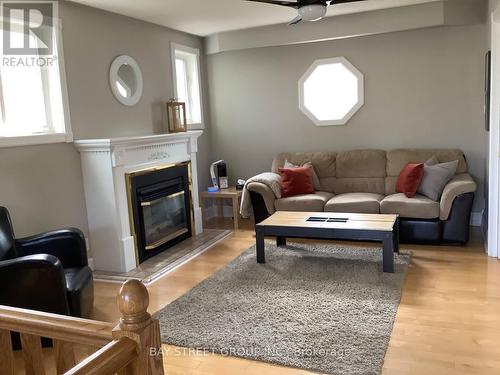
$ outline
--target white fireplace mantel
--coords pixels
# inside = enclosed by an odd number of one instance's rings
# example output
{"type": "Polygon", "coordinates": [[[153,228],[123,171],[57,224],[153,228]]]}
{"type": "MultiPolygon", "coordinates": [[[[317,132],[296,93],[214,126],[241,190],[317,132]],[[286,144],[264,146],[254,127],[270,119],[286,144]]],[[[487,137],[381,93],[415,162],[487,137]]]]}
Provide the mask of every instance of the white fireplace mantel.
{"type": "Polygon", "coordinates": [[[135,241],[131,232],[126,183],[126,177],[128,173],[169,164],[173,164],[190,161],[192,174],[192,200],[194,216],[194,225],[195,235],[202,232],[201,210],[199,206],[196,156],[197,150],[197,139],[204,132],[200,131],[190,131],[183,133],[104,139],[82,140],[74,141],[81,155],[81,159],[89,229],[89,237],[95,268],[102,271],[127,272],[134,268],[138,265],[136,257],[135,241]]]}

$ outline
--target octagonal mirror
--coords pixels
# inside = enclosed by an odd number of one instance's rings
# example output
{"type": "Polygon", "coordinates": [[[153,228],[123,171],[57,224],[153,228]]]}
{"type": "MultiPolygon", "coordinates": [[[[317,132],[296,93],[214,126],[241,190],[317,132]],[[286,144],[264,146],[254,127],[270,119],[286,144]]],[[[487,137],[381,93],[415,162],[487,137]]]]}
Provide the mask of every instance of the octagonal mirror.
{"type": "Polygon", "coordinates": [[[364,104],[364,81],[362,73],[356,68],[346,59],[342,57],[338,57],[328,59],[316,60],[301,78],[299,82],[299,109],[305,114],[318,126],[345,125],[350,119],[364,104]]]}

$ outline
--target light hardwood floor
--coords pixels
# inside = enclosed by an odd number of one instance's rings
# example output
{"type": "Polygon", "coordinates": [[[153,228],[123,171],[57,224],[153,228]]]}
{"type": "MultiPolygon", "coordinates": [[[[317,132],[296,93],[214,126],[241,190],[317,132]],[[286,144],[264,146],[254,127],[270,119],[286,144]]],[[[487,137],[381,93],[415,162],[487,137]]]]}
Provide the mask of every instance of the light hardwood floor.
{"type": "MultiPolygon", "coordinates": [[[[476,234],[467,247],[402,245],[402,249],[411,250],[414,254],[404,286],[401,300],[383,368],[383,374],[426,374],[500,374],[500,262],[485,256],[481,238],[476,234]]],[[[242,227],[247,228],[234,233],[208,251],[163,277],[149,287],[151,312],[156,311],[180,296],[229,262],[255,242],[250,223],[243,222],[242,227]]],[[[311,372],[231,357],[212,356],[179,355],[180,348],[165,345],[164,350],[167,354],[164,358],[166,373],[170,375],[196,375],[235,374],[250,375],[311,374],[311,372]]],[[[107,283],[96,283],[94,319],[115,322],[118,318],[115,298],[119,285],[107,283]]],[[[218,222],[214,225],[231,227],[232,222],[218,222]]]]}

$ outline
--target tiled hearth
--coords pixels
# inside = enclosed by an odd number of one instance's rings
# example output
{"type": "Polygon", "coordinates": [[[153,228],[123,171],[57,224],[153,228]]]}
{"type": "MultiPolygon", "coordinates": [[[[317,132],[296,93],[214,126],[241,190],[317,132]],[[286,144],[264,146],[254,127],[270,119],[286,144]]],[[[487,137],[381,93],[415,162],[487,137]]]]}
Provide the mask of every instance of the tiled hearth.
{"type": "Polygon", "coordinates": [[[114,282],[121,283],[131,278],[137,279],[148,285],[155,281],[168,272],[169,272],[186,262],[201,254],[231,234],[231,230],[205,229],[202,234],[196,236],[185,240],[165,251],[143,262],[139,266],[128,272],[116,272],[94,271],[94,280],[99,281],[114,282]]]}

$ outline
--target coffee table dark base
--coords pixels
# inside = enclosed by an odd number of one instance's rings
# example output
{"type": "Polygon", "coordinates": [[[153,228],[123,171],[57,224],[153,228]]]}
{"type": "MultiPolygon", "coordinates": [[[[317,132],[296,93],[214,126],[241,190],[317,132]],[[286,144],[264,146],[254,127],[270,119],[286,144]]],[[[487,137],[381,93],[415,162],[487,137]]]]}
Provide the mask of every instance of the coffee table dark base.
{"type": "Polygon", "coordinates": [[[257,263],[261,264],[265,263],[265,244],[264,240],[265,236],[275,236],[277,247],[286,246],[286,238],[293,238],[318,239],[343,240],[376,241],[382,242],[383,252],[383,272],[394,273],[394,253],[399,253],[399,219],[394,224],[393,232],[368,230],[339,229],[319,228],[271,226],[256,225],[256,249],[257,263]]]}

